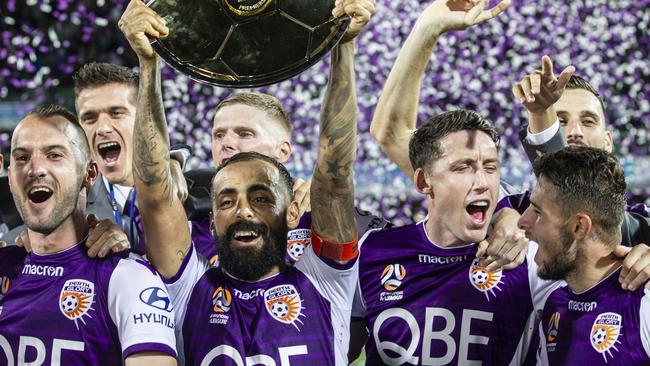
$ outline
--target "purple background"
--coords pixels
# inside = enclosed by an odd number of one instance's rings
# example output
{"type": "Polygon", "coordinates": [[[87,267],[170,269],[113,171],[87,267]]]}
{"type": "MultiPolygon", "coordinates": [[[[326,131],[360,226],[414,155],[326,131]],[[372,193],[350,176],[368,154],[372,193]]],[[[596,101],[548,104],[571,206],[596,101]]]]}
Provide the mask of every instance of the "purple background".
{"type": "MultiPolygon", "coordinates": [[[[420,122],[444,110],[458,108],[476,109],[494,121],[502,134],[503,178],[517,186],[525,187],[531,184],[531,169],[516,136],[524,117],[523,109],[515,104],[510,91],[512,83],[536,68],[543,53],[550,54],[556,63],[556,71],[571,63],[600,90],[606,101],[608,122],[637,200],[642,201],[650,198],[650,149],[648,141],[650,131],[650,34],[650,0],[628,1],[581,0],[567,2],[554,0],[528,1],[514,0],[512,6],[499,18],[469,30],[445,35],[434,52],[424,82],[419,113],[420,122]]],[[[0,6],[0,130],[16,122],[30,105],[47,100],[64,103],[72,109],[71,73],[86,61],[101,61],[136,66],[135,58],[115,24],[126,4],[123,0],[70,1],[64,0],[5,0],[0,6]]],[[[410,183],[384,155],[370,137],[368,129],[381,89],[401,45],[419,14],[431,2],[410,0],[378,0],[377,12],[359,40],[356,66],[359,101],[359,162],[357,166],[357,193],[361,206],[402,222],[408,222],[415,211],[422,212],[422,198],[413,192],[410,183]]],[[[210,166],[210,128],[214,105],[232,91],[198,84],[168,68],[164,68],[164,95],[172,141],[192,145],[196,154],[190,161],[191,167],[210,166]]],[[[295,128],[293,157],[289,167],[296,176],[310,176],[316,154],[317,123],[330,61],[324,60],[292,80],[261,89],[280,98],[293,119],[295,128]]],[[[0,146],[8,147],[9,134],[0,132],[0,146]]]]}

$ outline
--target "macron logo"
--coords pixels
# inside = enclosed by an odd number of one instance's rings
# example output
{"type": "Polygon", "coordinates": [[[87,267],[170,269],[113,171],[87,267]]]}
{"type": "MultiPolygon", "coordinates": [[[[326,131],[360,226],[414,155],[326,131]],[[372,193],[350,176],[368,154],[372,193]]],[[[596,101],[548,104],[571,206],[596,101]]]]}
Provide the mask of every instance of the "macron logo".
{"type": "Polygon", "coordinates": [[[63,275],[64,271],[63,267],[59,266],[56,267],[40,265],[27,264],[23,267],[22,274],[29,275],[36,275],[52,277],[60,277],[63,275]]]}

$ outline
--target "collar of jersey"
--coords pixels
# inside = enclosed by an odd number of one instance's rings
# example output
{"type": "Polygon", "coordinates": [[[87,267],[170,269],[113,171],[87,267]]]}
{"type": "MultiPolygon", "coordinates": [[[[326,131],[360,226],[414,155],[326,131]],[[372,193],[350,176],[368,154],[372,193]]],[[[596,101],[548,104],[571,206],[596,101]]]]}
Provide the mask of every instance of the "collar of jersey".
{"type": "Polygon", "coordinates": [[[30,260],[33,263],[52,263],[61,262],[61,264],[65,264],[72,259],[83,256],[87,256],[86,251],[85,243],[87,236],[81,241],[59,252],[46,254],[37,254],[33,252],[29,254],[30,260]]]}

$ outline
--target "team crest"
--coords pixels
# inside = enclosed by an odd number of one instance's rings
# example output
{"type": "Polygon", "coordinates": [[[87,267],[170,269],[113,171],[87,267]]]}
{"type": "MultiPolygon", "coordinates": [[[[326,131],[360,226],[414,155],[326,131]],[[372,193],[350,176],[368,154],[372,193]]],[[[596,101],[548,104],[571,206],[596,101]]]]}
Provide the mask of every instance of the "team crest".
{"type": "Polygon", "coordinates": [[[79,279],[66,280],[61,292],[60,299],[60,309],[64,316],[69,319],[74,321],[78,330],[79,326],[77,320],[81,320],[84,325],[86,324],[83,318],[85,316],[92,318],[91,314],[88,314],[90,310],[95,310],[91,307],[94,299],[94,284],[90,281],[79,279]]]}
{"type": "Polygon", "coordinates": [[[287,238],[287,253],[292,261],[298,261],[303,254],[305,250],[311,243],[311,233],[309,229],[297,229],[289,231],[287,238]]]}
{"type": "Polygon", "coordinates": [[[498,285],[501,283],[501,280],[504,276],[501,270],[495,271],[491,271],[481,265],[481,258],[477,258],[472,261],[469,273],[469,280],[473,287],[485,294],[487,300],[490,301],[490,293],[494,298],[496,296],[494,289],[501,291],[498,285]]]}
{"type": "Polygon", "coordinates": [[[273,287],[264,292],[264,299],[267,311],[274,319],[283,323],[293,325],[299,332],[300,330],[296,323],[304,324],[300,318],[305,316],[302,312],[302,300],[299,294],[293,285],[286,284],[273,287]]]}
{"type": "Polygon", "coordinates": [[[590,335],[591,346],[598,352],[602,354],[605,361],[607,364],[607,356],[613,358],[611,349],[618,351],[615,344],[622,343],[618,340],[621,334],[622,322],[622,316],[616,313],[609,312],[598,315],[593,324],[590,335]]]}

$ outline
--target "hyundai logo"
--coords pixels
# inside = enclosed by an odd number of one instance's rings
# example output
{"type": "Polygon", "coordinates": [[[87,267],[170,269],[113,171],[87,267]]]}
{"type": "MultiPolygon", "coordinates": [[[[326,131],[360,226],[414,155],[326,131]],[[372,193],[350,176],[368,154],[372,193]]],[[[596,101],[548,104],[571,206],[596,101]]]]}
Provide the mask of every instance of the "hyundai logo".
{"type": "Polygon", "coordinates": [[[151,287],[144,290],[140,293],[140,297],[141,301],[148,305],[161,310],[168,312],[172,312],[172,305],[168,295],[166,291],[158,287],[151,287]]]}

